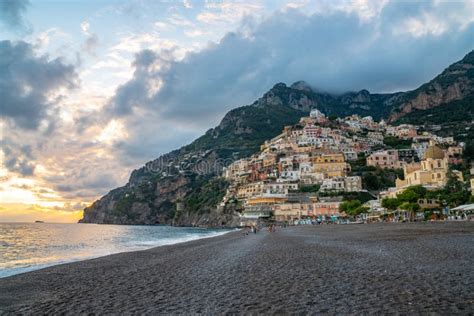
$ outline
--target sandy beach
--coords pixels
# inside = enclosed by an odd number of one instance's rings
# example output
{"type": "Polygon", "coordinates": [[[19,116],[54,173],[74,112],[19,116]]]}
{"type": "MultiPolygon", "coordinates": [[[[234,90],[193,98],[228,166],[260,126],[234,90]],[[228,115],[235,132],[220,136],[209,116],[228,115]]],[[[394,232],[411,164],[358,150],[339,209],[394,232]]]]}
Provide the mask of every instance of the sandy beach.
{"type": "Polygon", "coordinates": [[[62,265],[0,279],[0,314],[117,313],[300,313],[384,313],[388,312],[413,313],[474,314],[474,222],[459,222],[454,223],[426,223],[304,226],[279,229],[275,233],[261,232],[245,236],[240,232],[233,232],[222,236],[142,251],[117,254],[90,260],[62,265]]]}

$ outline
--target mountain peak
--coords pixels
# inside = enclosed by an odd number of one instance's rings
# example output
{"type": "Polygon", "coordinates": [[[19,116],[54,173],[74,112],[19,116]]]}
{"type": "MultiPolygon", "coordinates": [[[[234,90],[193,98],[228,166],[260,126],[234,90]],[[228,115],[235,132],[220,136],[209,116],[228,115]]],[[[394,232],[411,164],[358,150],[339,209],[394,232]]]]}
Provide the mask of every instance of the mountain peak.
{"type": "Polygon", "coordinates": [[[463,59],[448,66],[444,71],[429,82],[422,85],[416,89],[406,93],[405,101],[392,111],[389,121],[394,121],[407,114],[417,110],[427,110],[438,106],[444,104],[463,99],[474,94],[474,50],[465,55],[463,59]]]}
{"type": "Polygon", "coordinates": [[[290,86],[290,88],[303,91],[311,92],[313,91],[309,84],[306,82],[301,80],[294,83],[290,86]]]}
{"type": "Polygon", "coordinates": [[[275,89],[282,89],[287,88],[287,85],[285,83],[281,82],[278,83],[277,83],[273,86],[272,90],[275,89]]]}
{"type": "Polygon", "coordinates": [[[460,61],[464,63],[474,64],[474,50],[471,51],[467,54],[464,56],[464,58],[460,61]]]}

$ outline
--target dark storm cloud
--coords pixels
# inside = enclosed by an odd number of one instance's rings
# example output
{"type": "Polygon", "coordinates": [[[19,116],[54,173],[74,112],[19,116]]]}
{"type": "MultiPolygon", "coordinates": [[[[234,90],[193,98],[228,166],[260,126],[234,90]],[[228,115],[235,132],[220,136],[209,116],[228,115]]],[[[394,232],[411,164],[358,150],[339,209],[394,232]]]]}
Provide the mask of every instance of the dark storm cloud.
{"type": "Polygon", "coordinates": [[[22,41],[14,42],[6,40],[0,42],[0,115],[4,118],[12,122],[17,126],[26,129],[36,129],[43,119],[49,119],[48,126],[50,129],[54,124],[54,119],[53,114],[58,98],[54,98],[52,94],[61,88],[71,89],[76,85],[77,77],[73,66],[65,64],[62,60],[58,58],[51,60],[46,56],[39,57],[35,55],[32,45],[22,41]]]}
{"type": "Polygon", "coordinates": [[[17,32],[28,31],[29,27],[24,15],[30,3],[29,0],[2,0],[0,3],[0,23],[12,30],[17,32]]]}

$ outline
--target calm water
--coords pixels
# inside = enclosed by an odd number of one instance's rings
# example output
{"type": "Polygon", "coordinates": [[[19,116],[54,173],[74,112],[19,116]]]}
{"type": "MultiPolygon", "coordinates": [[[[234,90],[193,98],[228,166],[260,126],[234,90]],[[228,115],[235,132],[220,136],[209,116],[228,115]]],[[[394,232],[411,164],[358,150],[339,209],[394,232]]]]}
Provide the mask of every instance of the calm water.
{"type": "Polygon", "coordinates": [[[157,246],[166,245],[224,234],[226,230],[214,230],[194,228],[182,228],[163,226],[131,226],[109,225],[79,224],[18,223],[0,223],[0,278],[61,263],[76,261],[121,252],[145,249],[157,246]]]}

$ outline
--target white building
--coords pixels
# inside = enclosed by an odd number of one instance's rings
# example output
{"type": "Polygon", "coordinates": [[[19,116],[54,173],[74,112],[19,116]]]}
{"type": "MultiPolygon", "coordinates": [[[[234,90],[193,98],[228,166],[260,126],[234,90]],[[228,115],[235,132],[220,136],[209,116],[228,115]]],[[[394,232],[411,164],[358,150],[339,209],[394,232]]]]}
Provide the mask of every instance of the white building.
{"type": "Polygon", "coordinates": [[[416,151],[417,155],[420,160],[424,158],[425,153],[428,148],[430,144],[429,142],[418,142],[416,143],[412,143],[411,148],[416,151]]]}
{"type": "Polygon", "coordinates": [[[310,117],[318,121],[327,119],[326,118],[326,116],[321,112],[317,109],[312,109],[310,113],[310,117]]]}
{"type": "Polygon", "coordinates": [[[300,178],[300,171],[298,170],[285,170],[283,171],[282,171],[279,178],[281,182],[286,181],[298,181],[300,178]]]}
{"type": "Polygon", "coordinates": [[[304,173],[300,174],[300,181],[301,183],[309,185],[322,183],[325,177],[324,178],[324,173],[316,172],[310,172],[308,173],[304,173]]]}
{"type": "Polygon", "coordinates": [[[288,194],[289,191],[294,191],[298,190],[298,186],[299,187],[297,183],[292,183],[276,182],[274,183],[266,183],[265,186],[265,193],[270,194],[288,194]]]}
{"type": "Polygon", "coordinates": [[[320,192],[326,192],[330,191],[341,192],[343,191],[348,192],[357,192],[362,191],[362,184],[361,177],[357,176],[352,176],[348,177],[344,177],[336,178],[324,179],[321,185],[320,192]]]}
{"type": "Polygon", "coordinates": [[[344,178],[344,188],[346,192],[358,192],[362,190],[362,181],[360,176],[350,176],[344,178]]]}
{"type": "Polygon", "coordinates": [[[320,188],[320,192],[326,192],[335,191],[340,192],[345,191],[345,183],[343,178],[332,178],[330,179],[324,179],[322,183],[320,188]]]}
{"type": "Polygon", "coordinates": [[[358,159],[358,157],[357,153],[353,150],[346,150],[342,152],[346,161],[354,161],[358,159]]]}

